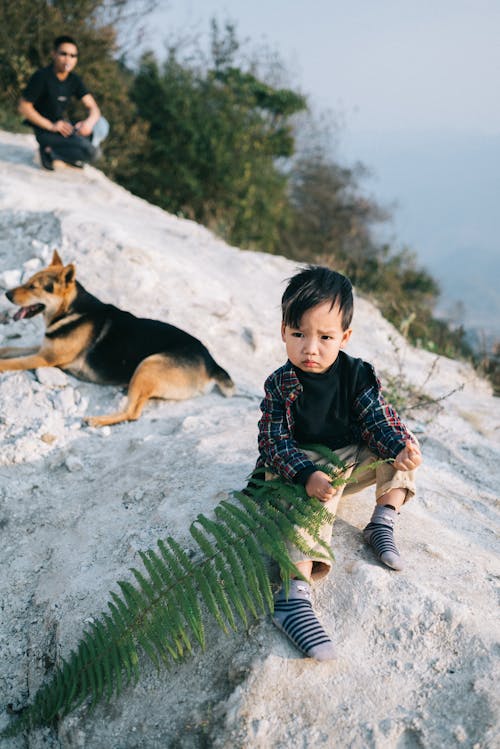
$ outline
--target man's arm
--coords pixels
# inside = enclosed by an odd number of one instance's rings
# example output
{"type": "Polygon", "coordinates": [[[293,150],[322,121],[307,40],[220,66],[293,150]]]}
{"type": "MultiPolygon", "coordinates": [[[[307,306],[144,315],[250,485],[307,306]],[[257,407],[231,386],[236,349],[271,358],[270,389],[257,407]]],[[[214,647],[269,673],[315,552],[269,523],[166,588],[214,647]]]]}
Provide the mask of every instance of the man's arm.
{"type": "Polygon", "coordinates": [[[83,96],[81,100],[88,111],[88,115],[86,119],[76,123],[75,128],[81,136],[86,136],[91,135],[92,132],[95,125],[101,116],[100,110],[92,94],[88,93],[83,96]]]}
{"type": "Polygon", "coordinates": [[[55,132],[54,125],[57,124],[53,122],[39,113],[35,108],[33,103],[22,98],[19,103],[18,110],[21,116],[33,125],[51,132],[55,132]]]}
{"type": "Polygon", "coordinates": [[[33,125],[50,132],[59,133],[65,137],[69,136],[73,131],[73,126],[69,123],[63,120],[53,122],[39,113],[35,108],[33,103],[22,98],[19,104],[18,110],[21,116],[33,125]]]}

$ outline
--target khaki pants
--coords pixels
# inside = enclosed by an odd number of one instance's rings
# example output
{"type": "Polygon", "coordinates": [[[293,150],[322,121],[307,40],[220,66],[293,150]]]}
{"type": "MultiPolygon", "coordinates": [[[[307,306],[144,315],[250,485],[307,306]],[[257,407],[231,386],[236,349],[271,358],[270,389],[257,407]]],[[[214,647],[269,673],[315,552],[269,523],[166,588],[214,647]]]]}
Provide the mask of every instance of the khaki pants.
{"type": "MultiPolygon", "coordinates": [[[[336,514],[338,504],[342,496],[348,496],[359,492],[372,485],[376,486],[376,500],[392,489],[399,488],[406,490],[405,504],[415,495],[415,471],[396,471],[391,463],[383,463],[375,468],[362,469],[379,459],[366,446],[352,445],[334,451],[347,468],[343,475],[347,478],[351,475],[353,471],[357,470],[355,482],[339,486],[333,498],[329,501],[324,503],[324,507],[332,514],[336,514]]],[[[313,561],[312,580],[318,580],[328,574],[331,568],[331,561],[320,556],[315,556],[315,551],[322,554],[321,546],[311,538],[307,531],[301,530],[300,534],[312,550],[311,556],[306,556],[294,544],[288,543],[288,552],[291,560],[295,563],[305,561],[313,561]]],[[[333,522],[324,525],[319,534],[322,541],[329,544],[332,536],[333,522]]],[[[316,452],[304,451],[316,465],[327,465],[328,461],[316,452]]],[[[274,474],[266,473],[266,479],[274,478],[274,474]]]]}

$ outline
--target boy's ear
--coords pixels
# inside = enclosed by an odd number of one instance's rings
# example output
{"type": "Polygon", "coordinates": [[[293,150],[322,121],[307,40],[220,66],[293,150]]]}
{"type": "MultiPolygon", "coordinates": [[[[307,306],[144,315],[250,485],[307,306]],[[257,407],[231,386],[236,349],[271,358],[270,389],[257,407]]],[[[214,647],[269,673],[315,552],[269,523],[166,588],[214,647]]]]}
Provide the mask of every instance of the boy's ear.
{"type": "Polygon", "coordinates": [[[282,341],[285,342],[285,330],[286,326],[284,322],[282,322],[281,325],[281,333],[282,341]]]}
{"type": "Polygon", "coordinates": [[[344,348],[347,344],[350,338],[352,333],[352,329],[350,328],[343,332],[342,340],[341,341],[340,348],[344,348]]]}

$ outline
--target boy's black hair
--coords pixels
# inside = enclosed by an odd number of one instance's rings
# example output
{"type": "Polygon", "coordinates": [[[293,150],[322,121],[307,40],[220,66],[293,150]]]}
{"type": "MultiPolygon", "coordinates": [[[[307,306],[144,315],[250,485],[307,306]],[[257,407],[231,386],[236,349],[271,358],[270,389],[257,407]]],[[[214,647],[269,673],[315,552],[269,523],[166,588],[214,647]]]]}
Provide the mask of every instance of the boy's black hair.
{"type": "Polygon", "coordinates": [[[293,328],[299,328],[301,319],[304,313],[309,309],[330,300],[332,307],[338,304],[341,315],[342,329],[347,330],[350,326],[353,314],[353,301],[352,284],[347,277],[326,267],[310,265],[290,279],[282,298],[282,319],[284,324],[293,328]]]}
{"type": "Polygon", "coordinates": [[[78,46],[76,42],[71,36],[67,35],[60,35],[54,39],[53,48],[56,52],[62,44],[68,43],[72,44],[78,48],[78,46]]]}

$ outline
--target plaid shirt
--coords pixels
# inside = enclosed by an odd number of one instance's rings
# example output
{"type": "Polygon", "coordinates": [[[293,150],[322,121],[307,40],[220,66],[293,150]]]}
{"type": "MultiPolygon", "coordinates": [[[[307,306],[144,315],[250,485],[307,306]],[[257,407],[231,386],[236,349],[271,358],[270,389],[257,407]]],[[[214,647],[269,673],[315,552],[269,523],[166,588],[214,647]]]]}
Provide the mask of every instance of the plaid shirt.
{"type": "MultiPolygon", "coordinates": [[[[258,423],[259,431],[258,439],[259,453],[257,468],[265,467],[286,479],[293,481],[302,470],[314,467],[314,464],[304,452],[300,450],[294,438],[294,422],[293,405],[303,389],[291,363],[288,362],[267,378],[264,386],[265,396],[261,404],[262,416],[258,423]]],[[[374,454],[382,458],[395,458],[409,440],[413,441],[412,436],[391,405],[386,402],[381,393],[380,381],[376,378],[376,384],[364,389],[355,399],[352,404],[352,410],[354,433],[359,435],[359,441],[365,443],[374,454]]]]}

